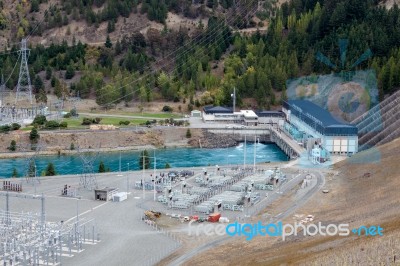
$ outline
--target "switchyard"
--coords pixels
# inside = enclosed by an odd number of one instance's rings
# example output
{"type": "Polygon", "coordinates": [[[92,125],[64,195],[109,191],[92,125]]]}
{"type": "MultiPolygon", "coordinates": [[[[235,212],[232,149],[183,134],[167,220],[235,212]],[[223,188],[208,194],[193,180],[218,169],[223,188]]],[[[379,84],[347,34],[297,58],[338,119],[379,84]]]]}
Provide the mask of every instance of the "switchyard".
{"type": "MultiPolygon", "coordinates": [[[[167,179],[160,177],[161,182],[157,190],[162,191],[157,198],[157,204],[153,203],[151,207],[164,212],[177,212],[183,215],[208,215],[214,212],[223,212],[227,215],[233,217],[238,216],[242,212],[261,201],[266,192],[276,190],[287,180],[286,175],[277,167],[269,169],[259,169],[255,171],[253,168],[244,168],[234,167],[222,169],[219,167],[214,171],[210,171],[204,168],[201,172],[195,175],[183,177],[179,173],[172,178],[167,179]]],[[[134,188],[141,189],[139,180],[134,188]]],[[[156,176],[155,183],[158,180],[156,176]]]]}

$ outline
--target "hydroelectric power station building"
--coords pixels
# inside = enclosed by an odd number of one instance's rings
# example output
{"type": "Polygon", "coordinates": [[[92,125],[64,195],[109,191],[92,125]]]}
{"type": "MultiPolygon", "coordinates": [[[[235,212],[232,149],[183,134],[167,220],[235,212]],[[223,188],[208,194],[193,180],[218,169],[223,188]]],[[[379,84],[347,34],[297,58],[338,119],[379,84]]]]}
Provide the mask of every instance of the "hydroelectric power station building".
{"type": "Polygon", "coordinates": [[[313,154],[316,153],[326,153],[326,151],[332,154],[341,155],[350,155],[356,153],[358,150],[358,131],[357,127],[352,125],[341,122],[334,118],[330,112],[311,102],[306,100],[288,100],[283,103],[283,111],[286,115],[286,122],[284,128],[295,140],[304,145],[309,151],[312,150],[313,156],[320,157],[329,157],[324,154],[313,154]]]}

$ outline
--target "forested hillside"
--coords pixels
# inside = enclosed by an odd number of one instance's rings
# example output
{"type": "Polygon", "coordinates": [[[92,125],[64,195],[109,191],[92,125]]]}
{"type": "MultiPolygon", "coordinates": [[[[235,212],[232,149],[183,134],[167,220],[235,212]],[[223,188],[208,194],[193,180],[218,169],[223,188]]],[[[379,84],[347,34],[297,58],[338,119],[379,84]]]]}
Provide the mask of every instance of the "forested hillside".
{"type": "Polygon", "coordinates": [[[47,93],[55,94],[60,98],[78,95],[83,98],[94,98],[99,105],[109,107],[121,103],[143,103],[156,100],[182,102],[189,110],[196,106],[211,104],[230,105],[233,87],[237,87],[239,104],[245,105],[244,98],[255,98],[256,108],[269,108],[278,104],[285,95],[287,79],[305,75],[328,73],[332,70],[315,59],[316,53],[321,52],[326,55],[335,63],[340,61],[338,39],[345,38],[349,40],[348,59],[343,70],[350,70],[352,64],[369,47],[373,54],[372,58],[356,67],[360,69],[373,68],[377,72],[381,96],[400,88],[400,10],[395,4],[390,10],[373,0],[293,0],[282,4],[278,10],[275,1],[236,0],[188,1],[181,0],[149,1],[126,0],[122,1],[104,0],[42,1],[38,0],[17,2],[14,10],[4,8],[6,0],[1,0],[0,28],[2,37],[8,35],[10,49],[0,55],[0,68],[10,89],[14,88],[18,78],[18,71],[12,71],[18,58],[16,41],[27,35],[33,42],[29,59],[31,77],[37,100],[45,102],[47,93]],[[76,27],[83,25],[94,32],[102,32],[100,44],[85,43],[76,27]],[[65,29],[65,35],[57,37],[57,42],[40,44],[41,38],[48,40],[51,33],[61,28],[65,29]],[[122,31],[124,25],[134,21],[141,21],[134,29],[122,31]],[[170,25],[173,16],[186,20],[185,24],[170,25]],[[244,28],[254,28],[253,35],[242,35],[238,32],[244,28]],[[255,30],[265,25],[269,25],[266,33],[255,30]]]}

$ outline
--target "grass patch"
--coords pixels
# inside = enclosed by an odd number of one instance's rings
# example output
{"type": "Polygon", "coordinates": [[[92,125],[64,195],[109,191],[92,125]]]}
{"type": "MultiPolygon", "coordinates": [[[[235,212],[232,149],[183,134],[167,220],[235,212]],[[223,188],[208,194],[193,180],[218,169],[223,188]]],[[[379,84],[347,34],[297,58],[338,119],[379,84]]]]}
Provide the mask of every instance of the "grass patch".
{"type": "MultiPolygon", "coordinates": [[[[183,118],[183,116],[179,114],[173,113],[138,113],[126,112],[112,111],[108,111],[108,114],[119,115],[135,116],[147,118],[161,119],[172,118],[183,118]]],[[[92,114],[95,115],[95,113],[92,114]]],[[[98,115],[101,116],[101,114],[98,115]]]]}
{"type": "MultiPolygon", "coordinates": [[[[116,117],[102,117],[100,124],[107,125],[112,125],[120,127],[128,127],[134,125],[139,125],[146,122],[148,120],[146,119],[131,119],[116,117]],[[130,121],[130,125],[126,126],[122,126],[118,123],[121,121],[130,121]]],[[[87,128],[90,126],[82,125],[83,118],[85,117],[80,117],[79,119],[71,118],[66,118],[62,120],[68,123],[68,128],[71,129],[82,129],[87,128]]],[[[94,117],[89,117],[92,118],[94,117]]]]}

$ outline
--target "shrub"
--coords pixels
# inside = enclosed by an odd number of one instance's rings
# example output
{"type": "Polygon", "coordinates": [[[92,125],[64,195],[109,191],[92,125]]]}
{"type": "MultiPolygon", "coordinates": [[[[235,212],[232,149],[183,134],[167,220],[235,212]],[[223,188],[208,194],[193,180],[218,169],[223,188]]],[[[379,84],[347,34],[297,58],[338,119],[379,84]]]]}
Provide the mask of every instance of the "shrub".
{"type": "Polygon", "coordinates": [[[186,136],[186,138],[191,138],[192,137],[190,129],[187,129],[186,136]]]}
{"type": "Polygon", "coordinates": [[[11,151],[16,151],[16,141],[14,140],[12,140],[9,147],[7,149],[11,151]]]}
{"type": "Polygon", "coordinates": [[[37,115],[34,119],[32,123],[32,124],[43,125],[45,124],[47,120],[45,116],[43,115],[37,115]]]}
{"type": "Polygon", "coordinates": [[[21,128],[21,125],[17,123],[12,123],[11,128],[13,130],[17,130],[21,128]]]}
{"type": "Polygon", "coordinates": [[[92,123],[92,119],[88,118],[83,118],[82,125],[91,125],[92,123]]]}
{"type": "Polygon", "coordinates": [[[12,128],[8,125],[2,125],[4,126],[0,126],[0,133],[8,133],[11,129],[12,128]]]}
{"type": "Polygon", "coordinates": [[[60,127],[60,125],[57,121],[53,120],[49,120],[51,121],[47,121],[45,124],[45,128],[48,129],[53,130],[51,129],[56,129],[60,127]]]}
{"type": "Polygon", "coordinates": [[[119,121],[119,125],[126,125],[126,126],[130,124],[130,121],[126,120],[127,121],[119,121]]]}
{"type": "Polygon", "coordinates": [[[45,171],[45,175],[48,176],[55,176],[57,174],[53,163],[49,163],[45,171]]]}
{"type": "Polygon", "coordinates": [[[169,106],[167,106],[167,105],[163,107],[162,110],[164,112],[172,112],[173,110],[173,108],[169,106]]]}
{"type": "Polygon", "coordinates": [[[71,113],[68,113],[63,116],[65,118],[70,118],[72,116],[71,113]]]}
{"type": "Polygon", "coordinates": [[[64,121],[60,123],[59,126],[61,128],[67,128],[68,127],[68,123],[65,121],[64,121]]]}
{"type": "Polygon", "coordinates": [[[102,118],[98,117],[97,117],[93,119],[92,123],[97,124],[99,124],[101,122],[102,118]]]}
{"type": "Polygon", "coordinates": [[[32,144],[38,143],[37,142],[40,137],[39,134],[37,130],[37,128],[33,128],[30,133],[29,136],[29,138],[32,144]]]}

